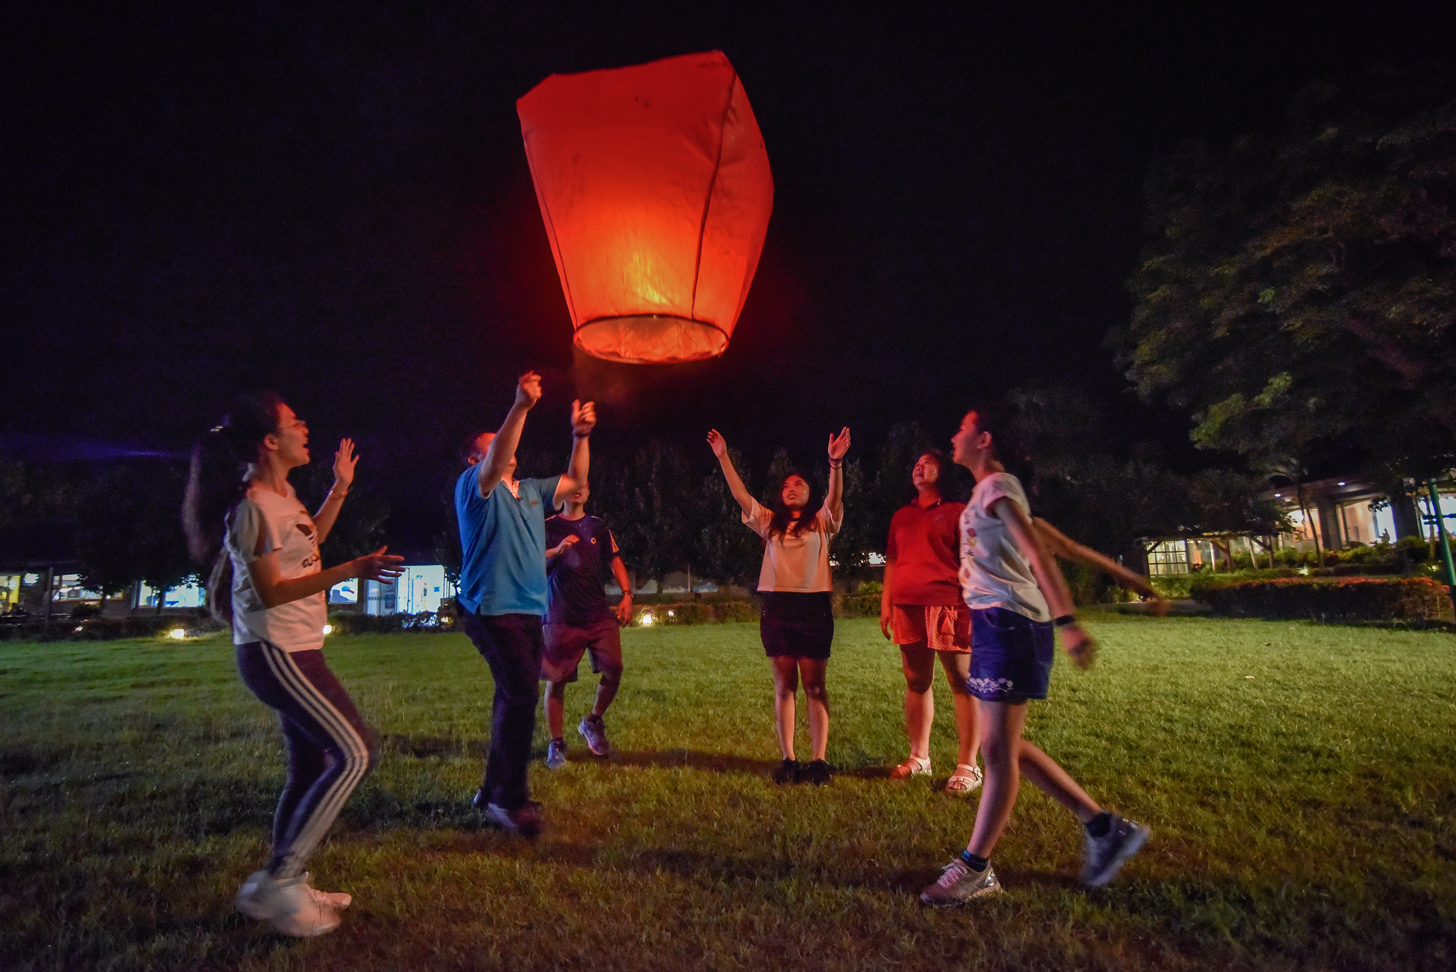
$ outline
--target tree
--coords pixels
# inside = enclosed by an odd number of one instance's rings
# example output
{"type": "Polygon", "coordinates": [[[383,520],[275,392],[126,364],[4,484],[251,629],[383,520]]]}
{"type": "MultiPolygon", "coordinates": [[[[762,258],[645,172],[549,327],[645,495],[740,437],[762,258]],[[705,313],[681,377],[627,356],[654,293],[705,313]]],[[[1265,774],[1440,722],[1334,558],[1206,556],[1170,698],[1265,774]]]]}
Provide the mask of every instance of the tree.
{"type": "Polygon", "coordinates": [[[1372,72],[1350,86],[1310,85],[1295,98],[1285,132],[1241,139],[1220,150],[1196,144],[1155,169],[1148,183],[1149,218],[1157,237],[1130,283],[1136,303],[1131,325],[1112,336],[1128,375],[1146,398],[1163,396],[1194,413],[1193,441],[1201,447],[1237,450],[1257,465],[1307,464],[1326,449],[1355,446],[1367,456],[1367,471],[1388,482],[1392,476],[1423,479],[1456,461],[1456,79],[1442,72],[1372,72]]]}
{"type": "MultiPolygon", "coordinates": [[[[716,464],[703,478],[701,489],[701,521],[694,544],[695,564],[704,576],[719,582],[747,584],[757,579],[763,555],[763,542],[742,523],[740,509],[716,464]]],[[[751,490],[751,484],[740,452],[730,447],[729,456],[751,490]]]]}

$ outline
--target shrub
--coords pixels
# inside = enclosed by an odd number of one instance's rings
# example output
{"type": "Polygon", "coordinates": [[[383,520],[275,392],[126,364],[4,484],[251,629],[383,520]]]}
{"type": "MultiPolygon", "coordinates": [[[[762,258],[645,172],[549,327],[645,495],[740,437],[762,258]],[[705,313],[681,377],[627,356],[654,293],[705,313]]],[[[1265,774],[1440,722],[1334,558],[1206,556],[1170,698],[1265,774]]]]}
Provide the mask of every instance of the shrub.
{"type": "Polygon", "coordinates": [[[352,612],[340,612],[330,615],[329,621],[335,634],[388,633],[400,632],[437,633],[459,630],[459,624],[452,606],[447,605],[437,612],[403,613],[388,615],[371,615],[352,612]]]}
{"type": "Polygon", "coordinates": [[[1275,619],[1311,619],[1325,621],[1408,621],[1453,620],[1452,602],[1447,588],[1428,578],[1385,579],[1354,577],[1337,580],[1306,578],[1278,578],[1257,580],[1202,578],[1191,587],[1192,596],[1210,605],[1216,614],[1238,617],[1257,617],[1275,619]]]}

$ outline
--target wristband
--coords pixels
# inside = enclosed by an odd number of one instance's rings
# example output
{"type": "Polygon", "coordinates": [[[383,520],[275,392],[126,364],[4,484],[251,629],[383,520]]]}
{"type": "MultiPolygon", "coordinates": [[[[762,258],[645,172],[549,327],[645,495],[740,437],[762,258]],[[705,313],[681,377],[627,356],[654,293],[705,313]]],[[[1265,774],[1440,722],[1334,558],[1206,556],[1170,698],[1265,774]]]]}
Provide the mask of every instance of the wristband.
{"type": "Polygon", "coordinates": [[[829,467],[835,469],[843,467],[843,459],[836,460],[831,458],[829,461],[829,467]]]}
{"type": "Polygon", "coordinates": [[[1072,614],[1068,614],[1055,618],[1052,623],[1057,628],[1063,627],[1077,623],[1076,615],[1072,614]]]}
{"type": "Polygon", "coordinates": [[[590,437],[590,432],[581,433],[573,432],[573,438],[584,439],[590,437]]]}

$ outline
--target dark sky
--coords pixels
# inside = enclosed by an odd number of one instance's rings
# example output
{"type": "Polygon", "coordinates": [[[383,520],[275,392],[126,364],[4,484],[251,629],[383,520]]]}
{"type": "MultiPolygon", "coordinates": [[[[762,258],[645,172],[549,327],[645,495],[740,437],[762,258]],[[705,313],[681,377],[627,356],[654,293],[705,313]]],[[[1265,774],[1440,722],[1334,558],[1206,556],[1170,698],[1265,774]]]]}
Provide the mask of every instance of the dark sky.
{"type": "Polygon", "coordinates": [[[1150,163],[1192,137],[1222,138],[1279,124],[1291,94],[1308,79],[1345,77],[1376,61],[1451,56],[1452,4],[1368,4],[1351,13],[1327,3],[1056,4],[899,5],[672,3],[374,4],[253,1],[246,3],[29,4],[4,16],[0,148],[0,448],[31,453],[60,442],[180,451],[243,388],[274,387],[310,421],[316,447],[349,433],[362,442],[361,473],[386,487],[406,535],[427,530],[459,439],[502,418],[515,374],[530,366],[546,375],[546,400],[528,428],[528,442],[565,447],[565,408],[575,393],[600,399],[604,450],[655,435],[696,443],[711,424],[753,452],[783,444],[816,456],[830,427],[851,424],[863,449],[891,422],[917,419],[946,435],[970,399],[1034,381],[1082,386],[1141,435],[1183,448],[1186,420],[1132,403],[1102,338],[1130,312],[1123,286],[1142,246],[1141,185],[1150,163]],[[646,369],[573,360],[569,322],[522,150],[514,101],[548,74],[617,66],[716,47],[739,71],[765,138],[777,190],[761,265],[728,353],[714,362],[646,369]]]}

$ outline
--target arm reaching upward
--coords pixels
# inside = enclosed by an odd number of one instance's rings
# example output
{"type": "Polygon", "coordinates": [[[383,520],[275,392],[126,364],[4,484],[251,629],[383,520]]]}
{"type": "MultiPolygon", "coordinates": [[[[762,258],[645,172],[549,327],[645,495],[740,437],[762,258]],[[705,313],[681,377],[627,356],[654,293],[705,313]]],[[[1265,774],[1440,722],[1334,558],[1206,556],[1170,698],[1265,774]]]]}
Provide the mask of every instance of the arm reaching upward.
{"type": "Polygon", "coordinates": [[[842,514],[843,474],[843,458],[850,446],[850,430],[845,426],[837,435],[831,434],[828,445],[829,468],[828,487],[825,504],[833,520],[839,521],[842,514]]]}
{"type": "Polygon", "coordinates": [[[754,501],[733,465],[731,458],[728,453],[726,442],[715,428],[708,433],[707,440],[719,462],[726,481],[731,493],[745,515],[749,514],[752,509],[754,501]]]}
{"type": "Polygon", "coordinates": [[[519,378],[514,402],[505,420],[490,442],[485,455],[478,465],[478,489],[482,497],[488,496],[509,469],[519,443],[526,415],[542,395],[540,376],[533,372],[528,372],[519,378]]]}
{"type": "Polygon", "coordinates": [[[559,480],[553,500],[556,507],[560,508],[565,502],[566,498],[582,484],[588,481],[590,457],[589,437],[597,421],[593,401],[583,403],[576,399],[572,405],[571,420],[573,443],[567,471],[559,480]]]}

